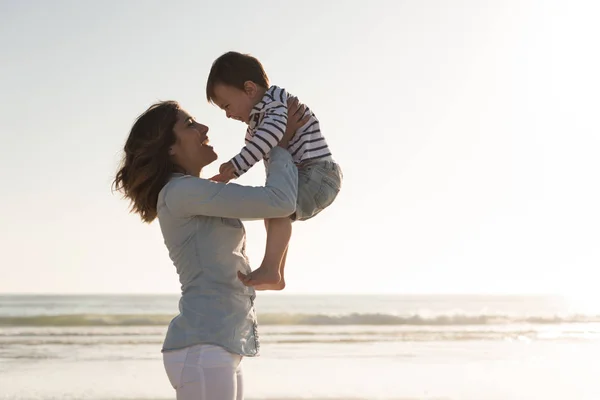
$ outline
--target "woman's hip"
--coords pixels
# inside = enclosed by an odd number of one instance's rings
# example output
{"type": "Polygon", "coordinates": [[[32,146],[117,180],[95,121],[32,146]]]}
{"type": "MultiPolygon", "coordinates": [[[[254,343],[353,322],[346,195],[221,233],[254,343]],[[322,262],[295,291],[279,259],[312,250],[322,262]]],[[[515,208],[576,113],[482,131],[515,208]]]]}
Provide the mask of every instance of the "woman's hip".
{"type": "Polygon", "coordinates": [[[172,386],[177,389],[187,384],[198,380],[198,375],[202,370],[209,369],[220,369],[225,374],[234,374],[241,369],[241,362],[243,357],[241,355],[232,353],[220,346],[209,344],[197,344],[185,348],[163,352],[163,362],[167,375],[172,386]]]}

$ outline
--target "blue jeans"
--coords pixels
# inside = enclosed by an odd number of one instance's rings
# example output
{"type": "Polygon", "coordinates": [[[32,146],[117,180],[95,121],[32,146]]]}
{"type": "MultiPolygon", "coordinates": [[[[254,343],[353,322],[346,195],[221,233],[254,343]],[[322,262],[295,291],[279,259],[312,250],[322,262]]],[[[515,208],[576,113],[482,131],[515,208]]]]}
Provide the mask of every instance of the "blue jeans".
{"type": "Polygon", "coordinates": [[[296,221],[304,221],[312,218],[331,205],[336,198],[341,188],[343,178],[343,174],[341,169],[335,161],[310,160],[298,165],[298,191],[296,212],[291,218],[296,221]]]}

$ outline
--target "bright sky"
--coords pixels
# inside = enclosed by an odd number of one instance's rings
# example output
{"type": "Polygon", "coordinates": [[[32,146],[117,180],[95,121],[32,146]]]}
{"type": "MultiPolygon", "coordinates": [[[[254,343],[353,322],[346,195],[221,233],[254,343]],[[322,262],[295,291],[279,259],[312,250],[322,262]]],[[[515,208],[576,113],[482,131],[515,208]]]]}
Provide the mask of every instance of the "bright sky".
{"type": "MultiPolygon", "coordinates": [[[[346,176],[342,192],[332,207],[312,221],[295,224],[287,266],[287,293],[501,293],[576,292],[596,290],[597,280],[591,278],[600,266],[600,148],[599,7],[595,2],[531,1],[305,1],[301,3],[278,1],[123,1],[89,2],[0,0],[0,231],[0,293],[178,293],[179,285],[156,222],[149,226],[128,212],[128,203],[109,190],[124,141],[135,118],[155,100],[175,99],[210,128],[209,136],[220,158],[204,172],[208,177],[243,146],[244,124],[227,120],[223,112],[205,102],[205,82],[212,60],[229,49],[250,53],[261,59],[273,83],[286,88],[315,110],[330,145],[346,176]]],[[[256,268],[263,256],[265,236],[262,222],[246,223],[249,257],[256,268]]],[[[260,185],[265,179],[260,165],[244,176],[238,183],[260,185]]]]}

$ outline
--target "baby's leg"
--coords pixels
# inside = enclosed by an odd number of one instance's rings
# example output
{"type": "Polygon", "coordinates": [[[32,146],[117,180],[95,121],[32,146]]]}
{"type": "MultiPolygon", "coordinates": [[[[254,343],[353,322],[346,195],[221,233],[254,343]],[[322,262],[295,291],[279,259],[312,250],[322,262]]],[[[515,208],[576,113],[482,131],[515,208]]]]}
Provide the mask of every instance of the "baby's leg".
{"type": "MultiPolygon", "coordinates": [[[[242,279],[245,285],[250,286],[264,285],[274,285],[278,286],[282,278],[280,268],[281,264],[285,262],[284,256],[288,246],[292,231],[292,222],[289,217],[265,220],[267,231],[267,239],[265,255],[262,263],[260,267],[242,279]]],[[[263,286],[262,289],[267,289],[263,286]]],[[[274,286],[273,289],[278,289],[274,286]]]]}
{"type": "Polygon", "coordinates": [[[283,290],[285,287],[284,269],[285,267],[287,257],[289,246],[289,244],[283,255],[280,265],[280,274],[281,278],[275,289],[276,290],[283,290]]]}
{"type": "Polygon", "coordinates": [[[284,269],[286,261],[289,245],[285,251],[280,264],[280,270],[279,268],[281,278],[279,282],[275,284],[261,284],[253,287],[257,290],[275,290],[279,291],[284,289],[286,284],[285,285],[284,269]]]}

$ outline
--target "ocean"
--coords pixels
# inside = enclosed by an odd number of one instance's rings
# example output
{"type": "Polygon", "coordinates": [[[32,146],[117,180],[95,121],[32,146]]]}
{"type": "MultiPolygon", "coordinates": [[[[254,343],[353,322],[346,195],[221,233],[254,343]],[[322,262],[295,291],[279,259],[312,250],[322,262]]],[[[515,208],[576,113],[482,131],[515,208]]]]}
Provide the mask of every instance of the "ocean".
{"type": "MultiPolygon", "coordinates": [[[[257,299],[261,348],[260,357],[243,359],[246,400],[301,399],[428,400],[600,399],[600,304],[587,302],[575,303],[559,296],[403,295],[290,295],[282,293],[259,293],[257,299]]],[[[0,295],[0,400],[81,399],[86,400],[131,399],[175,399],[163,369],[160,348],[169,321],[177,312],[178,295],[0,295]]]]}

